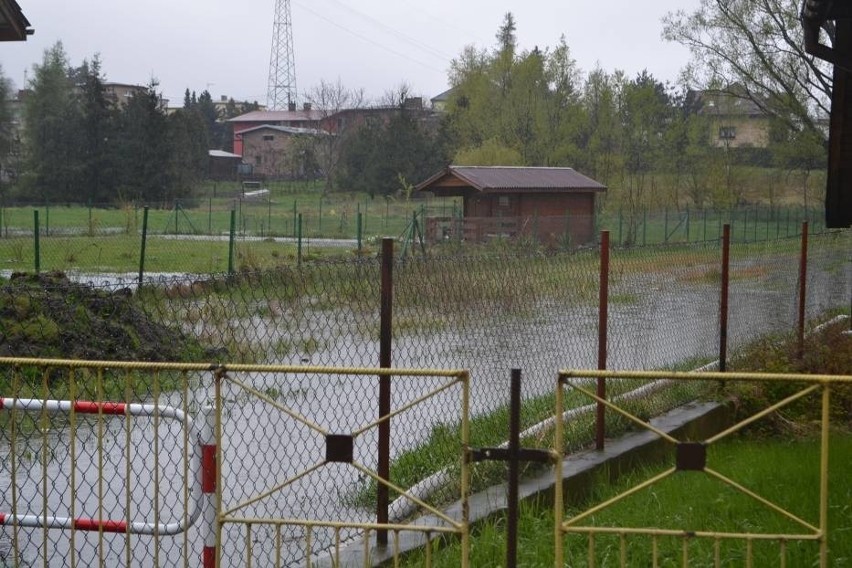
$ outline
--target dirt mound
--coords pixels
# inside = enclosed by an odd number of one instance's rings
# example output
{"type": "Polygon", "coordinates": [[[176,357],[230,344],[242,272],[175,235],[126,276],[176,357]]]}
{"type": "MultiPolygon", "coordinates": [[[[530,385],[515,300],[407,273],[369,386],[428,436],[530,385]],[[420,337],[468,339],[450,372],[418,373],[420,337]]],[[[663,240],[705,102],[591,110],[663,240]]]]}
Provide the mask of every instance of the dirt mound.
{"type": "Polygon", "coordinates": [[[180,331],[154,321],[136,304],[130,289],[110,291],[70,281],[63,273],[13,274],[11,279],[0,284],[0,356],[57,358],[101,360],[174,361],[198,360],[203,357],[203,351],[195,340],[184,336],[180,331]]]}

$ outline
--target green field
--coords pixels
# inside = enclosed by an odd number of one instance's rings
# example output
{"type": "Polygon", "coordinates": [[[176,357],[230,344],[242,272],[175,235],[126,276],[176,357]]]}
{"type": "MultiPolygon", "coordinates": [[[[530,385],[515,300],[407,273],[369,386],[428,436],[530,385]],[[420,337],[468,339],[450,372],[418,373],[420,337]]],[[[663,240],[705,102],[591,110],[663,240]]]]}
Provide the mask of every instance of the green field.
{"type": "MultiPolygon", "coordinates": [[[[145,208],[133,203],[111,206],[49,203],[27,204],[0,204],[0,270],[17,271],[61,271],[138,273],[142,260],[142,234],[146,234],[144,272],[178,272],[213,273],[244,269],[269,268],[303,259],[327,256],[345,257],[374,252],[380,237],[390,236],[405,241],[411,234],[412,217],[416,214],[422,229],[424,217],[454,218],[461,215],[460,199],[407,199],[403,197],[377,197],[351,192],[324,192],[320,182],[271,182],[269,198],[257,201],[239,200],[240,189],[236,183],[209,183],[200,190],[198,196],[159,208],[145,208]],[[344,240],[333,247],[312,239],[344,240]],[[234,249],[228,243],[233,229],[234,249]]],[[[818,211],[795,207],[777,208],[755,207],[735,210],[640,210],[630,214],[621,210],[603,210],[597,219],[596,230],[609,230],[612,246],[670,243],[719,242],[723,224],[730,223],[733,242],[760,242],[799,236],[802,220],[811,219],[811,233],[823,231],[818,211]]]]}

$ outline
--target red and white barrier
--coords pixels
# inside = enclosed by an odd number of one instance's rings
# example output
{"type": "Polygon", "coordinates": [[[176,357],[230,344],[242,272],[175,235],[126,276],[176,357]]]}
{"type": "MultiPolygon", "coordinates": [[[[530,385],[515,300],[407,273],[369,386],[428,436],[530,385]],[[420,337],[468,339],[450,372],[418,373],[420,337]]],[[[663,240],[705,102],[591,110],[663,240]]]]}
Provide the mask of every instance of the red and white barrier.
{"type": "Polygon", "coordinates": [[[200,414],[200,423],[199,442],[201,449],[201,462],[200,483],[203,493],[201,504],[203,524],[200,530],[203,536],[202,568],[216,568],[217,503],[216,499],[217,459],[217,449],[215,437],[215,412],[213,407],[203,407],[200,414]]]}
{"type": "MultiPolygon", "coordinates": [[[[184,533],[200,516],[204,508],[205,530],[210,526],[208,517],[212,518],[213,536],[213,546],[215,551],[215,500],[207,498],[202,501],[202,487],[206,479],[203,464],[209,446],[213,448],[214,466],[211,473],[213,490],[215,498],[215,444],[214,424],[216,420],[211,408],[202,409],[201,431],[197,433],[202,452],[196,452],[190,466],[190,479],[196,480],[190,490],[190,499],[193,505],[192,512],[179,521],[170,523],[61,517],[57,516],[7,513],[0,512],[0,525],[36,528],[71,529],[83,531],[99,531],[117,533],[152,535],[174,535],[184,533]]],[[[132,416],[152,416],[156,413],[160,418],[177,420],[189,432],[193,431],[193,420],[180,409],[168,406],[159,406],[152,404],[130,404],[110,402],[45,400],[18,398],[0,398],[0,411],[19,410],[29,412],[70,413],[111,415],[132,416]]],[[[207,550],[207,536],[205,536],[205,568],[212,565],[206,564],[207,550]]]]}

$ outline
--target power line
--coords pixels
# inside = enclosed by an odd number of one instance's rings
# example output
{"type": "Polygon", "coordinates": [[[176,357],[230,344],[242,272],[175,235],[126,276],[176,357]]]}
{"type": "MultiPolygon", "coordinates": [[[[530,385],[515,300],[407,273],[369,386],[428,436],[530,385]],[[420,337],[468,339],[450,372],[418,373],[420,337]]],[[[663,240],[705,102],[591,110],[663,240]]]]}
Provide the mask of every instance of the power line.
{"type": "Polygon", "coordinates": [[[398,51],[358,33],[334,21],[299,2],[295,2],[300,8],[312,14],[316,17],[358,38],[383,50],[418,64],[426,68],[443,73],[445,69],[439,69],[429,64],[398,51]]]}
{"type": "Polygon", "coordinates": [[[355,15],[380,28],[399,39],[416,47],[443,61],[449,61],[452,57],[415,38],[404,33],[359,10],[345,4],[339,0],[327,0],[339,6],[355,15]]]}

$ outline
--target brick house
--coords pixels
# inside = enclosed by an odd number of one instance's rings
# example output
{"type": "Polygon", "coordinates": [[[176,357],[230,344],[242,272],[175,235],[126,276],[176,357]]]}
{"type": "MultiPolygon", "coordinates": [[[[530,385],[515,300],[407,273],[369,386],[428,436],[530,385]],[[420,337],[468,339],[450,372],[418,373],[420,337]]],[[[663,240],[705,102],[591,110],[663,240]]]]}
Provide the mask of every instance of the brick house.
{"type": "Polygon", "coordinates": [[[302,129],[319,129],[321,120],[325,117],[327,113],[313,109],[309,103],[304,103],[302,110],[297,110],[296,104],[291,104],[287,111],[277,111],[259,110],[243,114],[227,120],[233,130],[233,153],[245,155],[243,151],[241,133],[262,126],[272,126],[302,129]]]}
{"type": "Polygon", "coordinates": [[[323,130],[264,124],[243,130],[236,134],[235,145],[239,142],[243,162],[252,166],[253,175],[278,179],[300,179],[317,175],[314,157],[309,154],[313,145],[308,142],[317,137],[330,136],[323,130]]]}

